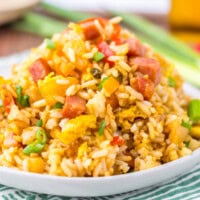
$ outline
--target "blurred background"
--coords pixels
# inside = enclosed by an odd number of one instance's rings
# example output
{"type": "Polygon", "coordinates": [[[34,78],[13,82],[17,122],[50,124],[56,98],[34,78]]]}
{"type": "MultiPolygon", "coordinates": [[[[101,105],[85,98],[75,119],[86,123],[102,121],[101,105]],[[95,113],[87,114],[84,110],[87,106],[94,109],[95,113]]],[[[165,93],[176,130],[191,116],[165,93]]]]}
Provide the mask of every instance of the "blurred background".
{"type": "MultiPolygon", "coordinates": [[[[87,13],[98,14],[98,15],[109,16],[108,11],[111,10],[115,10],[127,13],[138,14],[151,22],[156,24],[167,31],[171,32],[175,36],[192,46],[197,52],[200,48],[199,46],[200,40],[199,33],[195,29],[200,27],[200,0],[184,0],[184,4],[182,0],[107,0],[75,0],[71,1],[61,0],[46,0],[42,1],[36,0],[17,0],[19,1],[11,0],[6,1],[0,0],[0,56],[4,56],[36,46],[40,43],[45,36],[51,37],[50,35],[41,33],[41,24],[44,23],[42,30],[46,25],[47,33],[49,28],[46,21],[39,21],[43,19],[38,18],[38,26],[33,26],[37,21],[30,19],[24,19],[30,22],[22,24],[23,16],[28,14],[31,12],[39,14],[43,16],[51,17],[51,19],[55,19],[65,23],[74,19],[67,18],[48,10],[41,2],[71,11],[83,11],[87,13]],[[17,19],[19,21],[13,21],[17,19]]],[[[37,16],[35,16],[35,20],[37,20],[37,16]]]]}
{"type": "Polygon", "coordinates": [[[196,86],[200,87],[200,0],[168,0],[81,0],[28,0],[0,0],[0,58],[14,54],[19,53],[39,45],[44,38],[50,38],[54,33],[59,32],[65,29],[70,21],[79,21],[89,17],[99,16],[104,17],[109,17],[122,16],[123,20],[122,25],[133,31],[142,41],[151,45],[153,49],[174,63],[179,71],[185,79],[196,86]]]}

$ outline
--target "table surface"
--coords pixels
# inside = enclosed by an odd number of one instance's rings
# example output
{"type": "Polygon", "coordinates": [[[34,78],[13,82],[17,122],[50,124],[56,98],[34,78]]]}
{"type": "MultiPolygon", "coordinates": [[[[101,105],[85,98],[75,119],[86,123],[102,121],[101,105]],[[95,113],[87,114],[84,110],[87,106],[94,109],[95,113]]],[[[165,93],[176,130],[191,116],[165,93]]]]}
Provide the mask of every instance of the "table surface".
{"type": "MultiPolygon", "coordinates": [[[[42,37],[29,33],[22,32],[18,31],[12,29],[10,25],[3,25],[5,26],[0,26],[0,57],[19,52],[30,48],[35,47],[41,43],[43,39],[42,37]]],[[[168,29],[167,24],[167,16],[165,15],[153,15],[139,14],[141,15],[152,21],[157,24],[166,29],[168,29]]],[[[40,9],[40,6],[37,6],[34,10],[36,11],[34,12],[39,12],[43,14],[45,13],[40,9]]]]}

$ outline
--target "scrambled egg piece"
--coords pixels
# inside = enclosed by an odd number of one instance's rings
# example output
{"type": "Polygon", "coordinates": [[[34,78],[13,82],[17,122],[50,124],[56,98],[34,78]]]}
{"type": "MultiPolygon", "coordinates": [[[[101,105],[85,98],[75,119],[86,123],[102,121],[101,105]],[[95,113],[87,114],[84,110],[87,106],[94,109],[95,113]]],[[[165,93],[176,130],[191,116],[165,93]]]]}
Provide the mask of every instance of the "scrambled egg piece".
{"type": "Polygon", "coordinates": [[[51,72],[50,74],[46,76],[44,80],[39,80],[38,83],[39,88],[41,95],[46,101],[48,105],[54,105],[57,101],[56,97],[60,96],[63,97],[64,97],[65,92],[67,88],[73,84],[78,84],[78,80],[76,78],[72,77],[66,77],[66,78],[60,75],[54,76],[53,72],[52,74],[51,72]],[[58,81],[66,81],[66,84],[59,84],[58,81]]]}
{"type": "Polygon", "coordinates": [[[117,113],[117,124],[122,127],[123,130],[129,130],[131,127],[136,117],[137,118],[144,118],[144,120],[147,116],[140,111],[136,106],[131,106],[127,109],[124,109],[121,111],[117,113]]]}
{"type": "Polygon", "coordinates": [[[83,156],[84,154],[84,152],[86,152],[88,148],[87,142],[83,142],[85,143],[82,143],[78,149],[78,156],[79,158],[83,156]]]}
{"type": "Polygon", "coordinates": [[[58,136],[58,137],[63,143],[68,144],[72,143],[73,142],[80,137],[84,136],[86,133],[87,129],[97,128],[96,127],[96,117],[93,115],[81,115],[77,117],[69,120],[67,121],[62,129],[61,133],[58,136]]]}

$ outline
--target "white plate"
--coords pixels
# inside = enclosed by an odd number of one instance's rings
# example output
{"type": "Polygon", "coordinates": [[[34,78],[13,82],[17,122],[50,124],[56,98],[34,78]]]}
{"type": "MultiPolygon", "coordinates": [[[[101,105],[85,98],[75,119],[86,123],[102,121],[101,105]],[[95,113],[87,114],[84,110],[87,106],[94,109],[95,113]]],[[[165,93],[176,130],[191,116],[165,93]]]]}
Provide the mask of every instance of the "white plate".
{"type": "Polygon", "coordinates": [[[17,18],[18,18],[25,12],[31,8],[39,2],[40,0],[6,0],[0,0],[0,25],[11,21],[17,18]]]}
{"type": "MultiPolygon", "coordinates": [[[[177,160],[154,168],[137,172],[130,173],[126,174],[107,177],[89,178],[75,178],[77,177],[72,178],[62,177],[47,175],[37,174],[26,172],[20,171],[16,169],[8,168],[4,167],[0,167],[0,184],[2,184],[20,189],[27,190],[35,192],[66,196],[80,196],[82,197],[110,195],[121,193],[143,188],[149,186],[155,185],[171,179],[180,175],[188,171],[193,168],[196,164],[200,163],[200,148],[188,156],[186,156],[177,160]]],[[[200,91],[196,89],[189,85],[185,85],[185,90],[192,95],[196,97],[200,97],[200,91]]],[[[0,75],[6,74],[5,71],[5,68],[0,68],[0,75]]],[[[9,70],[9,68],[6,68],[6,71],[9,70]]]]}

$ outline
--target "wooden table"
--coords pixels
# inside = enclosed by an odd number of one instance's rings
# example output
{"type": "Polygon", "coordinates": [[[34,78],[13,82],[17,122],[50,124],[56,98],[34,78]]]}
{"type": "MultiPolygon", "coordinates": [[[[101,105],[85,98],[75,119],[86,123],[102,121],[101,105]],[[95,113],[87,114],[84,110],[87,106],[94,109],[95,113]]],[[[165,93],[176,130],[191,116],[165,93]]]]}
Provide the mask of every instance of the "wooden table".
{"type": "MultiPolygon", "coordinates": [[[[41,43],[43,39],[42,37],[33,34],[17,31],[12,29],[10,25],[5,25],[0,27],[0,57],[3,56],[9,55],[10,54],[19,52],[30,48],[35,47],[41,43]]],[[[167,17],[163,15],[149,15],[139,14],[141,15],[152,21],[157,24],[167,29],[167,17]]],[[[40,6],[37,6],[35,9],[36,13],[37,12],[43,13],[40,8],[40,6]]]]}

